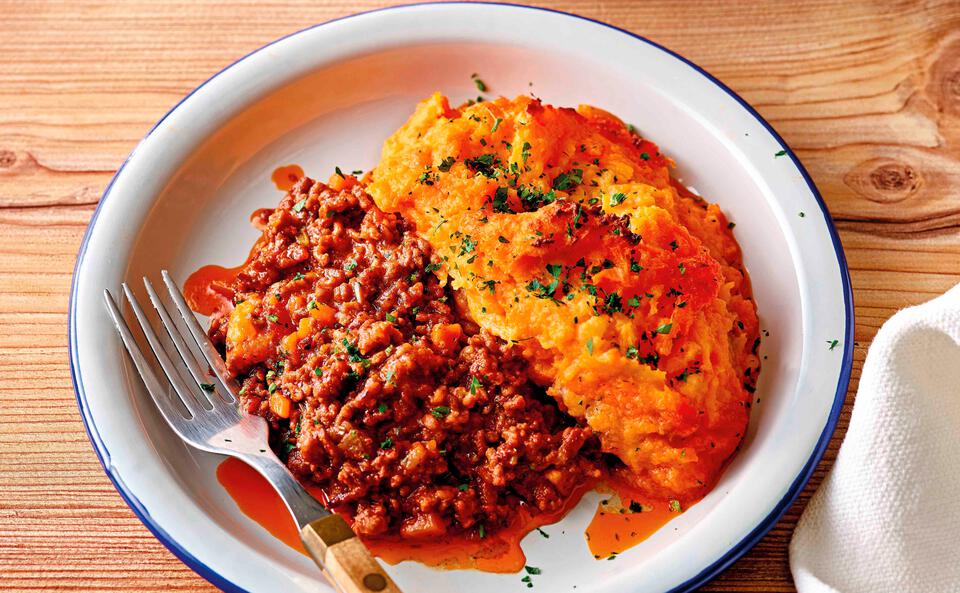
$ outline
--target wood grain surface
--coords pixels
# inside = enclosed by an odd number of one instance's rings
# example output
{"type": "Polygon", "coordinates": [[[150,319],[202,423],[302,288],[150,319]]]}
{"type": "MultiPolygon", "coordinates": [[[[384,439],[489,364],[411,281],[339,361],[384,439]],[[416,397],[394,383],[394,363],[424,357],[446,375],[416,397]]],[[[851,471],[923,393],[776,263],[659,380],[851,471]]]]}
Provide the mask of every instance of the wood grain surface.
{"type": "MultiPolygon", "coordinates": [[[[214,589],[175,558],[135,518],[108,481],[89,444],[77,412],[67,360],[66,331],[68,292],[75,256],[89,217],[116,168],[150,127],[187,92],[235,59],[284,34],[345,14],[379,6],[381,2],[185,1],[75,2],[0,0],[0,591],[209,591],[214,589]]],[[[960,281],[960,6],[957,2],[865,2],[808,0],[710,3],[558,0],[541,4],[613,23],[664,44],[708,69],[757,107],[798,153],[821,190],[839,227],[851,269],[857,317],[854,377],[838,431],[811,482],[787,514],[755,548],[703,589],[707,591],[793,591],[786,547],[799,514],[832,463],[845,430],[865,351],[880,324],[899,308],[930,299],[960,281]]]]}

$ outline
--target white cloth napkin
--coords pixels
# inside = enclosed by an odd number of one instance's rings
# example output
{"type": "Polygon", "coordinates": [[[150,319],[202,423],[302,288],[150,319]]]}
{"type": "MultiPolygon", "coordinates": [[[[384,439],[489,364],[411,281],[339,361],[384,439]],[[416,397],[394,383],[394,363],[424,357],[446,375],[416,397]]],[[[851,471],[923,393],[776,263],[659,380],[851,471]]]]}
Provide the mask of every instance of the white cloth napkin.
{"type": "Polygon", "coordinates": [[[799,593],[935,593],[960,591],[960,285],[928,303],[900,311],[884,324],[868,350],[849,427],[833,469],[803,513],[790,545],[790,565],[799,593]]]}

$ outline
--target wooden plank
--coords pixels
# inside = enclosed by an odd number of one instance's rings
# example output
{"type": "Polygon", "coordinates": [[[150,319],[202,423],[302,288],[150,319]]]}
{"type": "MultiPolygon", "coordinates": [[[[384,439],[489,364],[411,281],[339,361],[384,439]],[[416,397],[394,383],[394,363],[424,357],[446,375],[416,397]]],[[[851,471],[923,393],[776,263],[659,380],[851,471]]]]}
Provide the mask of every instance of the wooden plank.
{"type": "MultiPolygon", "coordinates": [[[[382,6],[381,2],[192,1],[65,2],[58,0],[29,3],[0,0],[0,589],[7,591],[210,591],[214,589],[167,552],[132,515],[106,479],[86,439],[75,405],[66,354],[66,307],[75,254],[88,219],[114,171],[151,125],[185,93],[242,55],[284,34],[357,10],[382,6]]],[[[674,49],[714,73],[758,108],[798,152],[823,194],[840,229],[851,268],[858,318],[853,385],[838,430],[808,487],[779,523],[753,550],[705,587],[704,591],[793,591],[786,548],[800,512],[833,461],[846,425],[867,346],[881,324],[898,308],[925,301],[960,281],[960,74],[960,12],[954,2],[887,2],[882,5],[826,0],[706,3],[556,0],[537,4],[573,11],[627,28],[674,49]]]]}

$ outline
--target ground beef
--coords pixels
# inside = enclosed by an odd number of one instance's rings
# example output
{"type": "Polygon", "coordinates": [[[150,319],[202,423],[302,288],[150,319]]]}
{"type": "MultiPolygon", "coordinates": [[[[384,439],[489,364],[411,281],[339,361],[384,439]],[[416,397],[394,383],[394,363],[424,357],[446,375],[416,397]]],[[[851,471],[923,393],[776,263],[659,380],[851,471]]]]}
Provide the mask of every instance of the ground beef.
{"type": "Polygon", "coordinates": [[[454,306],[454,293],[438,276],[443,259],[397,215],[380,211],[355,179],[347,177],[335,189],[304,177],[263,222],[263,235],[231,288],[235,307],[214,317],[209,334],[224,350],[228,365],[241,385],[242,407],[269,420],[274,447],[297,477],[323,488],[328,506],[353,518],[355,530],[362,535],[422,538],[468,533],[481,537],[511,523],[522,507],[533,513],[555,511],[582,485],[599,477],[598,446],[589,428],[579,426],[531,381],[518,348],[482,331],[454,306]]]}

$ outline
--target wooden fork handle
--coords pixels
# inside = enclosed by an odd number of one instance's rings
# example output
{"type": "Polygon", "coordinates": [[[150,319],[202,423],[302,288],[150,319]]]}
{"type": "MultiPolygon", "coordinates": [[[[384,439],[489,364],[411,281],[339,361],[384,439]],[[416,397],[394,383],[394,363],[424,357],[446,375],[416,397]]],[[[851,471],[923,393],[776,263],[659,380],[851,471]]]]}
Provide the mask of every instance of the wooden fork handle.
{"type": "Polygon", "coordinates": [[[401,593],[399,589],[340,515],[332,514],[310,522],[301,529],[301,538],[306,549],[331,581],[344,593],[401,593]]]}

